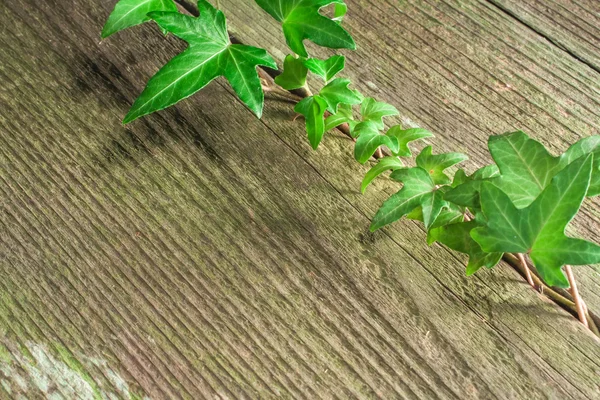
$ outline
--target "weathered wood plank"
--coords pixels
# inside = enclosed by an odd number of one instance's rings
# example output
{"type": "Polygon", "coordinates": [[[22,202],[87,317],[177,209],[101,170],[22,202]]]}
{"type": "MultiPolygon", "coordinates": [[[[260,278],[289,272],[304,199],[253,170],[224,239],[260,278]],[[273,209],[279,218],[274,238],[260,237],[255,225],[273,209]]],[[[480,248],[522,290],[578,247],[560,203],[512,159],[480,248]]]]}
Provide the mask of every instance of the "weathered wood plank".
{"type": "Polygon", "coordinates": [[[519,20],[581,61],[586,63],[596,70],[600,72],[600,2],[593,0],[554,0],[550,1],[534,0],[488,0],[519,20]]]}
{"type": "Polygon", "coordinates": [[[445,250],[428,251],[412,223],[374,237],[367,235],[367,206],[354,201],[360,167],[353,162],[345,139],[330,140],[319,154],[289,145],[303,140],[300,127],[287,120],[288,106],[270,101],[264,122],[258,121],[232,97],[221,80],[179,106],[124,128],[118,122],[151,74],[182,45],[147,27],[126,32],[113,41],[98,44],[97,34],[112,4],[95,4],[91,0],[37,2],[21,0],[0,8],[2,62],[0,66],[0,251],[0,334],[0,393],[30,398],[49,393],[71,399],[74,391],[84,399],[99,396],[170,398],[506,398],[592,398],[598,394],[599,344],[577,322],[527,289],[510,270],[487,272],[490,282],[463,278],[461,262],[451,260],[445,250]],[[264,125],[275,118],[283,120],[280,125],[264,125]]]}
{"type": "MultiPolygon", "coordinates": [[[[578,139],[600,132],[600,73],[575,59],[495,6],[486,2],[445,0],[441,1],[416,0],[397,2],[349,1],[348,29],[355,35],[359,47],[358,52],[348,52],[348,68],[346,73],[366,95],[374,95],[399,107],[402,115],[398,122],[430,128],[438,137],[432,142],[445,151],[462,151],[472,157],[467,165],[471,170],[490,161],[485,148],[489,135],[523,129],[557,153],[578,139]]],[[[265,13],[256,15],[256,6],[252,0],[237,2],[224,0],[222,4],[230,19],[230,29],[245,42],[266,46],[279,60],[283,59],[286,47],[279,27],[265,13]]],[[[590,240],[600,241],[600,201],[595,199],[588,202],[571,228],[590,240]]],[[[576,271],[583,294],[593,309],[600,309],[600,275],[594,267],[578,267],[576,271]]],[[[323,56],[330,53],[314,48],[315,54],[323,56]]]]}

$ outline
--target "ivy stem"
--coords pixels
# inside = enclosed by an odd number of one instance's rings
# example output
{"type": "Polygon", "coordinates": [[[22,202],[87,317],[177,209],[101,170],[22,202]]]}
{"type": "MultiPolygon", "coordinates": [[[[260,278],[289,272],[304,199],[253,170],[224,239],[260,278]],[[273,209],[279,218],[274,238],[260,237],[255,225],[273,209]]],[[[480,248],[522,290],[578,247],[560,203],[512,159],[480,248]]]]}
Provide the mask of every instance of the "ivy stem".
{"type": "Polygon", "coordinates": [[[536,290],[536,286],[533,280],[531,272],[526,261],[525,256],[521,253],[517,253],[517,257],[519,260],[524,270],[526,277],[528,283],[536,290]]]}
{"type": "Polygon", "coordinates": [[[581,298],[578,291],[577,285],[574,274],[572,270],[571,266],[567,265],[565,269],[570,286],[570,291],[574,299],[579,319],[586,328],[590,328],[589,327],[588,321],[586,317],[586,308],[585,304],[581,298]]]}

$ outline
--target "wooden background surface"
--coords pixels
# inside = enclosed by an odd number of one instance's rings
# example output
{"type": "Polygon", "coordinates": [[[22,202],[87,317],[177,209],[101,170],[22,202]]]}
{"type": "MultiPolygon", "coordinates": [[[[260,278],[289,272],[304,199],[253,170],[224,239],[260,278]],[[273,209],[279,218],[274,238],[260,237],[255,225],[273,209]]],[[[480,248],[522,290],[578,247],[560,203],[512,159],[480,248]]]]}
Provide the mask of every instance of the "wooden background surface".
{"type": "MultiPolygon", "coordinates": [[[[401,222],[372,236],[367,229],[377,204],[398,188],[383,179],[365,196],[359,195],[359,182],[367,168],[354,163],[349,140],[330,134],[318,152],[311,151],[288,103],[268,98],[263,121],[255,120],[221,79],[176,107],[123,127],[119,122],[150,76],[184,45],[173,38],[164,39],[152,24],[132,29],[100,43],[99,32],[115,2],[88,0],[0,0],[0,398],[15,399],[327,398],[562,399],[600,398],[600,343],[571,316],[529,288],[516,272],[504,265],[470,278],[464,277],[464,258],[438,246],[426,247],[423,229],[411,222],[401,222]]],[[[435,144],[443,151],[462,151],[471,155],[470,170],[487,161],[484,149],[487,136],[522,128],[557,152],[581,137],[600,133],[600,3],[595,0],[349,0],[348,28],[355,36],[360,50],[348,54],[348,74],[365,93],[396,104],[406,125],[427,127],[436,133],[435,144]]],[[[229,28],[243,42],[267,48],[280,62],[286,53],[279,27],[250,0],[220,0],[230,19],[229,28]]],[[[589,202],[571,230],[600,242],[600,201],[589,202]]],[[[600,310],[599,270],[580,266],[575,271],[590,308],[600,310]]]]}

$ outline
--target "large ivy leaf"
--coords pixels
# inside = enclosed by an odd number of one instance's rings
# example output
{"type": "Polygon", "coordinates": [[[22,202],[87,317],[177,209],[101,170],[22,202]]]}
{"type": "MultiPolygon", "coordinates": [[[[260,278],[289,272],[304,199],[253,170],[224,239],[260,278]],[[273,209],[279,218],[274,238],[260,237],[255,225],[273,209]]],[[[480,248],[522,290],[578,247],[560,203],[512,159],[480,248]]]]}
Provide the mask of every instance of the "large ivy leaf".
{"type": "Polygon", "coordinates": [[[363,100],[363,96],[356,90],[349,89],[348,87],[351,83],[350,79],[337,78],[322,88],[319,94],[321,98],[323,98],[327,104],[328,111],[333,114],[337,112],[339,104],[344,104],[353,105],[360,104],[363,100]]]}
{"type": "Polygon", "coordinates": [[[398,149],[398,142],[396,138],[382,135],[373,122],[361,122],[355,127],[354,132],[358,137],[355,146],[355,153],[354,151],[355,158],[359,163],[364,164],[369,160],[380,146],[387,146],[394,154],[398,149]]]}
{"type": "Polygon", "coordinates": [[[470,232],[479,226],[477,222],[473,221],[468,222],[464,222],[446,225],[431,229],[428,234],[428,242],[431,244],[436,241],[453,250],[469,255],[469,260],[466,271],[468,276],[472,275],[483,267],[492,268],[498,264],[504,254],[500,252],[494,253],[488,253],[484,252],[479,244],[471,237],[470,232]]]}
{"type": "Polygon", "coordinates": [[[377,127],[380,130],[384,129],[385,125],[383,119],[386,117],[399,115],[398,110],[393,106],[387,103],[383,102],[379,102],[372,98],[366,98],[363,102],[361,108],[361,116],[363,121],[368,122],[373,122],[377,127]]]}
{"type": "Polygon", "coordinates": [[[242,45],[234,45],[230,43],[223,13],[215,9],[205,0],[199,0],[198,7],[201,15],[197,18],[173,12],[153,12],[148,15],[158,23],[160,27],[189,43],[189,47],[164,66],[150,81],[125,118],[124,123],[130,122],[144,115],[166,108],[195,93],[219,76],[225,76],[239,97],[259,118],[262,114],[264,95],[256,67],[260,65],[276,68],[275,62],[263,49],[242,45]]]}
{"type": "Polygon", "coordinates": [[[393,156],[385,157],[378,160],[378,162],[368,171],[363,180],[361,186],[361,192],[364,194],[367,188],[375,178],[387,171],[400,169],[404,167],[404,165],[401,160],[397,157],[393,156]]]}
{"type": "Polygon", "coordinates": [[[327,109],[327,104],[325,100],[319,96],[315,95],[306,98],[299,102],[294,109],[297,113],[304,115],[306,122],[306,129],[311,146],[316,150],[322,140],[325,130],[325,122],[324,115],[327,109]]]}
{"type": "Polygon", "coordinates": [[[289,55],[285,57],[283,73],[275,77],[275,83],[287,90],[295,90],[304,87],[307,79],[308,69],[304,64],[304,59],[297,58],[292,55],[289,55]]]}
{"type": "Polygon", "coordinates": [[[370,230],[374,231],[394,222],[409,214],[418,207],[421,207],[423,221],[427,229],[430,228],[447,204],[443,199],[443,192],[437,189],[436,185],[427,171],[418,167],[407,169],[399,169],[393,172],[390,177],[403,183],[404,184],[401,190],[386,200],[373,219],[370,230]]]}
{"type": "Polygon", "coordinates": [[[490,137],[488,145],[492,155],[501,172],[501,176],[492,181],[509,196],[517,208],[524,208],[531,204],[544,189],[548,186],[555,175],[576,159],[586,154],[596,154],[595,162],[588,197],[600,194],[600,136],[586,138],[573,145],[561,157],[556,157],[550,154],[544,146],[521,131],[503,135],[490,137]]]}
{"type": "Polygon", "coordinates": [[[335,21],[320,14],[320,9],[330,4],[344,5],[344,0],[256,0],[257,4],[278,21],[282,23],[283,30],[287,43],[294,52],[303,57],[309,57],[303,42],[306,38],[321,46],[338,49],[342,48],[355,49],[356,45],[350,34],[335,21]]]}
{"type": "Polygon", "coordinates": [[[568,282],[561,269],[563,265],[580,265],[600,263],[600,246],[584,240],[567,237],[564,233],[566,227],[579,210],[589,186],[593,162],[593,155],[587,155],[573,162],[554,177],[551,182],[529,207],[519,210],[506,193],[492,183],[486,182],[482,184],[481,195],[482,211],[487,221],[486,226],[472,230],[471,236],[478,242],[485,252],[498,252],[529,253],[533,262],[547,284],[568,288],[568,282]]]}
{"type": "Polygon", "coordinates": [[[116,5],[105,25],[101,34],[101,38],[106,38],[111,35],[124,29],[141,24],[151,19],[147,14],[154,11],[164,11],[177,12],[177,6],[173,0],[120,0],[116,5]]]}
{"type": "Polygon", "coordinates": [[[345,57],[341,55],[335,55],[326,60],[322,60],[314,58],[309,59],[304,62],[305,66],[312,72],[319,76],[327,83],[333,79],[338,73],[344,69],[345,65],[345,57]]]}
{"type": "Polygon", "coordinates": [[[594,154],[594,161],[591,180],[587,195],[590,197],[600,195],[600,136],[593,136],[582,139],[570,147],[561,157],[561,166],[565,166],[586,154],[594,154]]]}
{"type": "Polygon", "coordinates": [[[446,153],[435,155],[432,152],[432,147],[428,146],[416,157],[416,165],[429,172],[433,180],[436,185],[442,185],[449,184],[452,180],[443,172],[447,169],[469,159],[466,155],[459,153],[446,153]]]}
{"type": "Polygon", "coordinates": [[[412,153],[408,145],[415,141],[435,136],[432,133],[425,129],[419,128],[403,129],[401,125],[396,125],[389,129],[386,135],[394,137],[398,140],[399,144],[399,151],[394,155],[402,157],[411,157],[412,153]]]}

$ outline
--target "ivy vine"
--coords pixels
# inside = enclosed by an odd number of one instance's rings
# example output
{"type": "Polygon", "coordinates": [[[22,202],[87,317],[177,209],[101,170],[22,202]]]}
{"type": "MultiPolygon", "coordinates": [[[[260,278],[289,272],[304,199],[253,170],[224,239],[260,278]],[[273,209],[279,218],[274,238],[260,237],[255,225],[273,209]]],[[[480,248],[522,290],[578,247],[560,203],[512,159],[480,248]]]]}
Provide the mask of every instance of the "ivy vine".
{"type": "Polygon", "coordinates": [[[363,165],[374,157],[376,161],[363,180],[361,191],[365,191],[373,180],[390,171],[389,179],[401,183],[401,189],[385,201],[372,220],[371,230],[375,231],[404,218],[421,221],[426,229],[428,244],[438,242],[453,250],[468,255],[467,275],[472,275],[482,268],[493,268],[504,258],[521,268],[529,283],[536,289],[542,288],[563,306],[569,301],[549,287],[570,288],[580,321],[598,333],[598,329],[577,290],[571,265],[600,264],[600,245],[565,235],[565,229],[578,212],[585,198],[600,195],[600,136],[587,137],[574,144],[560,156],[551,155],[542,144],[521,131],[489,137],[488,147],[495,164],[482,167],[470,175],[455,167],[469,158],[461,153],[435,154],[431,146],[425,147],[415,158],[413,167],[407,167],[402,159],[413,156],[410,146],[413,142],[434,137],[428,130],[386,125],[389,118],[400,114],[394,106],[363,95],[353,87],[351,80],[338,76],[345,68],[345,57],[337,54],[326,60],[311,58],[304,44],[306,40],[333,49],[356,49],[355,41],[342,24],[348,8],[343,0],[256,0],[257,5],[280,23],[291,53],[284,60],[282,73],[275,78],[276,89],[264,84],[257,67],[277,68],[276,62],[264,49],[233,43],[228,35],[225,14],[206,0],[198,0],[199,17],[195,17],[179,12],[174,0],[119,0],[102,31],[103,39],[124,29],[153,20],[165,34],[169,33],[187,42],[187,49],[172,59],[153,76],[124,119],[124,124],[168,107],[196,93],[218,77],[225,77],[237,95],[257,117],[261,118],[264,102],[264,91],[300,91],[304,94],[293,110],[304,117],[309,144],[316,150],[329,130],[339,128],[355,140],[355,159],[363,165]],[[322,89],[313,95],[308,87],[309,75],[322,80],[322,89]],[[532,274],[526,258],[530,259],[536,273],[532,274]],[[458,169],[451,177],[446,170],[451,168],[458,169]]]}

